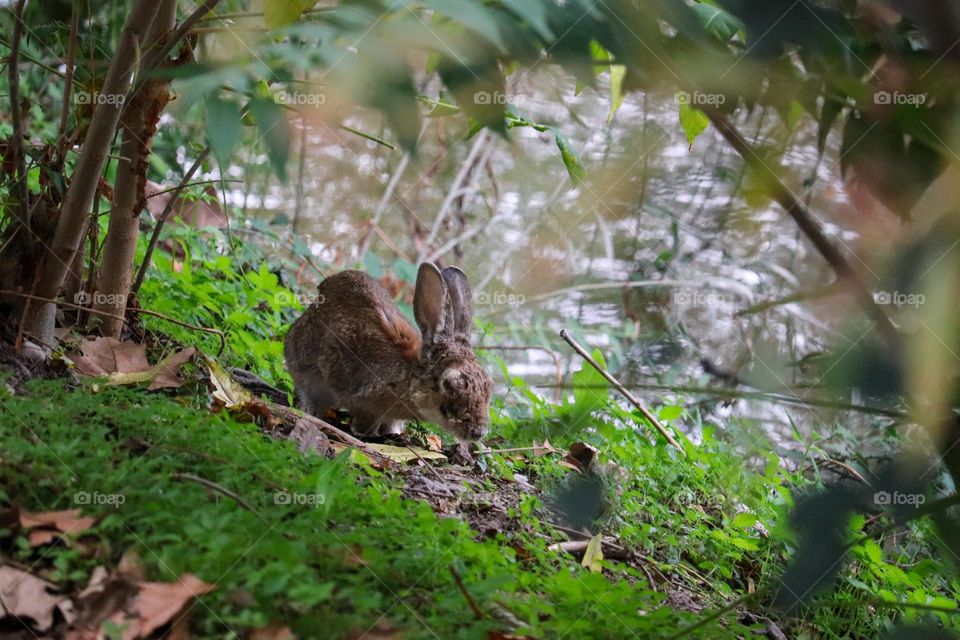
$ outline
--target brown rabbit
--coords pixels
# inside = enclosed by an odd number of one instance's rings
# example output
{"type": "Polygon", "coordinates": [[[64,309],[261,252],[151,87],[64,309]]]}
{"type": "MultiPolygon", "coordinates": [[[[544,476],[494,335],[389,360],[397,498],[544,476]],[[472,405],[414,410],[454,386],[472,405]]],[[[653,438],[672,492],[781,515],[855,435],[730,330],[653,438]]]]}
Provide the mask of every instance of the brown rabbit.
{"type": "Polygon", "coordinates": [[[294,381],[300,409],[321,418],[326,408],[346,408],[353,417],[353,430],[360,435],[401,433],[404,420],[424,420],[440,425],[461,441],[478,440],[487,433],[492,382],[478,362],[470,344],[472,317],[470,286],[464,272],[453,266],[441,271],[429,262],[419,267],[414,297],[414,314],[420,333],[405,319],[381,284],[361,271],[345,271],[329,277],[319,284],[317,299],[293,325],[285,339],[285,363],[294,381]]]}

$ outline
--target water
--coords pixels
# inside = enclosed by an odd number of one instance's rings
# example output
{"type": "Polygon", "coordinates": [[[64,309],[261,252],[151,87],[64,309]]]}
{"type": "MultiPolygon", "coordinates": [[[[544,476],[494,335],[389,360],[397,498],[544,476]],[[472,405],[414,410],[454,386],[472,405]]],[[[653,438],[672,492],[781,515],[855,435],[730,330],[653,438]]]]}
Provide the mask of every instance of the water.
{"type": "MultiPolygon", "coordinates": [[[[558,70],[540,69],[511,78],[509,95],[523,117],[559,128],[579,153],[589,178],[574,188],[550,134],[515,128],[507,140],[492,134],[461,141],[462,122],[428,121],[420,150],[398,178],[394,175],[403,155],[344,131],[319,116],[310,118],[303,167],[302,212],[296,228],[322,259],[347,265],[361,261],[357,251],[373,217],[388,240],[371,233],[367,247],[390,263],[397,257],[414,262],[462,235],[468,237],[441,256],[444,264],[460,264],[474,284],[476,318],[493,325],[484,345],[538,348],[497,350],[511,370],[552,396],[557,374],[554,353],[566,375],[581,363],[557,334],[565,326],[589,346],[603,350],[613,371],[628,384],[647,385],[662,382],[682,386],[719,386],[716,378],[705,373],[703,361],[761,387],[791,395],[798,378],[793,362],[828,347],[841,329],[842,306],[834,299],[808,307],[791,303],[741,318],[734,314],[750,306],[825,285],[833,279],[830,270],[779,206],[765,199],[733,150],[710,128],[688,149],[672,95],[629,94],[612,122],[607,124],[608,102],[604,86],[574,96],[574,82],[558,70]],[[464,188],[451,199],[447,192],[468,156],[475,161],[464,188]],[[451,200],[443,225],[433,228],[445,200],[451,200]],[[396,182],[392,197],[380,203],[392,180],[396,182]]],[[[817,160],[815,124],[807,121],[790,133],[774,114],[757,112],[740,117],[736,125],[751,140],[780,151],[785,181],[804,198],[830,234],[854,244],[857,234],[841,225],[849,218],[837,158],[838,139],[829,137],[825,158],[817,160]]],[[[754,422],[781,447],[799,447],[791,433],[791,421],[806,430],[822,428],[834,416],[779,404],[753,401],[708,402],[712,396],[686,395],[683,401],[722,426],[735,417],[754,422]]],[[[246,195],[246,208],[294,216],[297,188],[270,183],[263,197],[246,195]]],[[[368,133],[381,131],[381,120],[366,112],[345,123],[368,133]]],[[[674,393],[647,389],[637,394],[652,405],[673,401],[674,393]]],[[[230,194],[234,206],[243,205],[243,191],[230,194]]]]}

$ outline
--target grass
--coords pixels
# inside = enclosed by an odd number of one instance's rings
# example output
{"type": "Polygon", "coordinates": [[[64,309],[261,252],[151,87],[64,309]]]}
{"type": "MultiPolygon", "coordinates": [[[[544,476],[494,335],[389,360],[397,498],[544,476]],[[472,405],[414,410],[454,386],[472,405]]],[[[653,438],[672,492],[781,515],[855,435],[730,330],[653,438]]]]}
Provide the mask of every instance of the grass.
{"type": "MultiPolygon", "coordinates": [[[[672,405],[656,409],[665,423],[683,417],[703,439],[683,457],[663,441],[651,442],[643,418],[611,402],[586,370],[573,377],[584,389],[558,406],[538,397],[518,379],[507,379],[509,390],[494,403],[493,448],[528,447],[547,438],[562,451],[581,439],[599,449],[591,484],[561,464],[558,455],[484,454],[477,462],[489,487],[528,478],[540,491],[524,493],[508,513],[513,526],[482,535],[457,517],[439,517],[426,502],[403,497],[404,474],[398,470],[378,471],[357,456],[343,455],[335,459],[303,455],[289,442],[269,439],[252,423],[210,411],[206,388],[193,382],[173,396],[92,384],[73,390],[63,381],[32,381],[26,395],[3,397],[0,406],[0,505],[43,512],[80,507],[100,520],[79,540],[31,549],[24,534],[0,530],[0,552],[74,594],[84,587],[96,566],[116,567],[125,554],[136,553],[151,580],[171,581],[188,572],[218,586],[193,606],[191,628],[197,637],[234,638],[273,621],[286,622],[299,637],[358,637],[372,629],[409,638],[486,638],[496,631],[536,637],[749,638],[767,625],[763,617],[743,618],[741,607],[709,620],[710,613],[746,596],[749,609],[765,611],[795,544],[785,524],[795,496],[820,485],[785,472],[768,442],[755,441],[747,448],[726,443],[712,426],[672,405]],[[550,524],[551,511],[592,519],[591,531],[609,534],[635,554],[630,561],[603,560],[601,572],[588,571],[574,557],[547,548],[560,537],[550,524]],[[455,582],[451,568],[462,577],[466,590],[484,613],[478,618],[455,582]],[[202,478],[222,488],[216,491],[195,479],[202,478]]],[[[890,538],[858,544],[826,605],[777,622],[804,638],[868,638],[898,623],[932,623],[956,629],[958,622],[948,611],[960,593],[960,582],[935,562],[935,536],[929,522],[918,521],[890,538]],[[877,599],[903,606],[872,608],[863,603],[877,599]]],[[[862,536],[867,518],[858,515],[850,525],[850,539],[862,536]]]]}

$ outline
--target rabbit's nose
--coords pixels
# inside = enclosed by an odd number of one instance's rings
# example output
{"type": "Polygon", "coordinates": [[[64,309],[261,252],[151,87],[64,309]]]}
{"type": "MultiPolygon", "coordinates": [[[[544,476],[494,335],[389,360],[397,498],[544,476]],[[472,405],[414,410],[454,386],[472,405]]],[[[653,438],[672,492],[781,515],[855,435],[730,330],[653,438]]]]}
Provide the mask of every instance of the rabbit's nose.
{"type": "Polygon", "coordinates": [[[475,425],[469,429],[469,435],[472,440],[479,440],[485,436],[488,430],[487,425],[475,425]]]}

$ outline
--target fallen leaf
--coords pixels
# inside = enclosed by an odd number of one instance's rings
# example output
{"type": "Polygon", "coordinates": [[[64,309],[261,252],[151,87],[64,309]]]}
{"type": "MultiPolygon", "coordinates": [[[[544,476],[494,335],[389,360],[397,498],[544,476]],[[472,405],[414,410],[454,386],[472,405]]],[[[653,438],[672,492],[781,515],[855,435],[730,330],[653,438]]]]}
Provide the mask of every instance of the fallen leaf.
{"type": "Polygon", "coordinates": [[[206,583],[191,574],[184,574],[175,583],[164,583],[146,582],[138,585],[138,592],[131,607],[136,617],[127,616],[121,611],[111,617],[111,621],[124,628],[123,636],[124,640],[131,640],[148,636],[162,626],[170,623],[192,598],[209,592],[215,589],[215,585],[206,583]]]}
{"type": "Polygon", "coordinates": [[[155,390],[163,388],[179,388],[183,384],[177,375],[181,366],[190,360],[196,354],[196,350],[193,346],[189,348],[170,354],[154,367],[156,371],[153,381],[149,387],[149,390],[155,390]]]}
{"type": "Polygon", "coordinates": [[[58,532],[45,529],[39,529],[28,532],[28,540],[29,544],[32,548],[42,546],[48,544],[58,537],[58,532]]]}
{"type": "Polygon", "coordinates": [[[209,369],[210,381],[213,386],[212,397],[227,409],[240,409],[255,401],[254,396],[246,389],[237,383],[227,371],[211,358],[207,356],[206,361],[209,369]]]}
{"type": "Polygon", "coordinates": [[[581,562],[582,566],[595,573],[599,573],[602,569],[602,562],[603,558],[602,547],[602,535],[597,534],[589,540],[581,562]]]}
{"type": "Polygon", "coordinates": [[[598,452],[596,448],[586,443],[580,442],[576,442],[571,445],[568,453],[563,460],[567,465],[571,465],[580,471],[585,472],[589,470],[598,452]]]}
{"type": "Polygon", "coordinates": [[[439,435],[429,434],[425,436],[425,438],[427,444],[427,448],[432,451],[442,452],[442,441],[439,435]]]}
{"type": "Polygon", "coordinates": [[[62,533],[77,533],[87,530],[95,524],[97,518],[86,516],[81,516],[81,509],[73,509],[61,511],[34,513],[20,512],[20,525],[24,528],[40,528],[53,529],[62,533]]]}
{"type": "Polygon", "coordinates": [[[33,628],[42,632],[52,627],[54,610],[65,598],[48,593],[56,586],[33,575],[9,566],[0,566],[0,609],[3,613],[2,617],[12,616],[21,619],[33,620],[33,628]]]}
{"type": "Polygon", "coordinates": [[[180,387],[182,383],[176,375],[182,365],[195,355],[196,349],[192,347],[169,355],[156,365],[151,366],[147,360],[145,345],[132,342],[122,342],[110,337],[99,337],[92,340],[85,340],[81,347],[81,354],[70,354],[78,373],[95,377],[106,377],[107,385],[124,385],[150,382],[149,390],[180,387]]]}
{"type": "Polygon", "coordinates": [[[443,453],[412,447],[402,447],[384,444],[369,443],[366,447],[398,463],[406,463],[421,458],[425,459],[444,460],[448,459],[443,453]]]}

